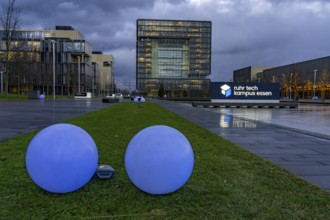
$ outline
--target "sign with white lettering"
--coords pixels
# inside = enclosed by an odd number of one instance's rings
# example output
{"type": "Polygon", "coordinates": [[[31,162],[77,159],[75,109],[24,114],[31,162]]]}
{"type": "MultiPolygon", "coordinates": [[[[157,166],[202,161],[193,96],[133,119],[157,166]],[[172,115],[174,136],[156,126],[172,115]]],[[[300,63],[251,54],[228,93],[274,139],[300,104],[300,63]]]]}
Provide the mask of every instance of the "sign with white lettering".
{"type": "Polygon", "coordinates": [[[279,102],[280,90],[280,83],[244,83],[222,82],[211,82],[211,97],[212,101],[229,102],[279,102]]]}

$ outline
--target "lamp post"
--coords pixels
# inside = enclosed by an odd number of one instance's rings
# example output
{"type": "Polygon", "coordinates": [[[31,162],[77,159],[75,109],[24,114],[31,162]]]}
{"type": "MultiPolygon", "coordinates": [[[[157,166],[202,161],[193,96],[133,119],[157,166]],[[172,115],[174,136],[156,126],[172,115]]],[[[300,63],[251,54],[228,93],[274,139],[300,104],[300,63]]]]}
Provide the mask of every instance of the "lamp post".
{"type": "Polygon", "coordinates": [[[313,92],[313,99],[315,99],[315,94],[316,80],[316,75],[317,69],[315,69],[314,72],[314,79],[313,92]]]}
{"type": "Polygon", "coordinates": [[[293,73],[291,73],[290,76],[290,89],[289,87],[290,91],[289,98],[291,101],[291,97],[292,87],[291,89],[292,85],[291,86],[292,82],[292,77],[293,73]]]}
{"type": "Polygon", "coordinates": [[[3,93],[3,72],[4,71],[0,70],[0,82],[1,88],[0,93],[3,93]]]}
{"type": "Polygon", "coordinates": [[[53,53],[53,98],[55,101],[55,84],[56,86],[55,81],[55,45],[56,41],[55,40],[51,40],[53,53]]]}
{"type": "Polygon", "coordinates": [[[78,93],[82,92],[80,90],[80,56],[76,57],[78,58],[78,93]]]}
{"type": "Polygon", "coordinates": [[[110,64],[111,78],[111,88],[112,86],[111,90],[113,90],[110,92],[114,93],[112,92],[116,93],[116,91],[114,91],[115,89],[114,85],[115,81],[114,74],[112,70],[112,61],[110,61],[110,63],[108,64],[110,64]]]}

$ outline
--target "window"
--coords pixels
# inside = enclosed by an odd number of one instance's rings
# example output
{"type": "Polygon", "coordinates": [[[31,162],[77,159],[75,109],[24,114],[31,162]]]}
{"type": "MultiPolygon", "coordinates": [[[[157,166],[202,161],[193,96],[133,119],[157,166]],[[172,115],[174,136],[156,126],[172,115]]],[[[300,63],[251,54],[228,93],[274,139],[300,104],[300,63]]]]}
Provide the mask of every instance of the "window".
{"type": "Polygon", "coordinates": [[[103,64],[104,67],[110,67],[111,65],[111,61],[104,61],[103,64]]]}

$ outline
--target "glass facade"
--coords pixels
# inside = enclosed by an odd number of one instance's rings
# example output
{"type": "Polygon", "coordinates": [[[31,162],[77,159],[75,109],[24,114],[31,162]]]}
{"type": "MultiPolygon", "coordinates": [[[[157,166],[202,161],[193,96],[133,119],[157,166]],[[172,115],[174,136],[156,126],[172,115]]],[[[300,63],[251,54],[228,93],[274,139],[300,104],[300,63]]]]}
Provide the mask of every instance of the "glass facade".
{"type": "MultiPolygon", "coordinates": [[[[56,32],[56,30],[43,30],[39,31],[35,30],[17,30],[12,34],[9,53],[7,51],[6,45],[8,45],[4,30],[0,30],[0,59],[3,61],[0,66],[0,70],[4,73],[5,84],[9,93],[26,93],[32,90],[39,90],[44,93],[48,94],[52,94],[53,76],[52,40],[56,42],[55,47],[55,59],[56,79],[55,88],[56,94],[71,95],[78,91],[78,82],[80,82],[80,87],[82,92],[88,92],[98,87],[94,83],[99,81],[94,79],[95,72],[92,63],[92,46],[88,41],[84,40],[71,39],[67,37],[51,37],[51,31],[56,32]],[[10,55],[7,63],[6,61],[6,53],[10,55]],[[80,71],[80,80],[78,80],[78,71],[80,71]]],[[[3,92],[6,89],[0,88],[3,92]]]]}
{"type": "Polygon", "coordinates": [[[164,88],[165,97],[208,97],[210,81],[207,77],[211,74],[211,21],[191,21],[169,20],[155,20],[137,19],[137,26],[136,61],[136,85],[138,90],[150,96],[157,96],[160,88],[164,88]]]}

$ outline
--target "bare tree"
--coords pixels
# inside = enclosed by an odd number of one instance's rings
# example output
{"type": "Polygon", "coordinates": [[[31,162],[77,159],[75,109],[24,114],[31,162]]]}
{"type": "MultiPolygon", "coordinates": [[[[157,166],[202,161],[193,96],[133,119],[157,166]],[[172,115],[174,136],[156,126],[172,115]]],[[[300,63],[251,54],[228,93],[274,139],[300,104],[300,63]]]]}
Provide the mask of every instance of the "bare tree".
{"type": "Polygon", "coordinates": [[[293,100],[296,101],[298,100],[298,95],[299,91],[298,90],[300,81],[299,78],[299,74],[296,72],[295,71],[292,75],[292,80],[291,78],[292,82],[291,81],[292,86],[291,84],[293,95],[293,100]]]}
{"type": "Polygon", "coordinates": [[[324,101],[325,99],[327,88],[328,84],[329,72],[327,67],[325,67],[322,71],[322,72],[318,85],[319,83],[319,87],[321,94],[321,100],[324,101]]]}
{"type": "Polygon", "coordinates": [[[287,99],[289,95],[289,88],[290,86],[289,79],[287,79],[286,74],[282,74],[281,84],[281,88],[282,98],[287,99]]]}
{"type": "Polygon", "coordinates": [[[313,84],[312,80],[308,78],[309,79],[305,79],[304,83],[304,87],[307,91],[307,99],[310,99],[311,97],[311,93],[313,89],[313,84]]]}
{"type": "Polygon", "coordinates": [[[2,8],[1,15],[1,23],[3,30],[3,37],[2,41],[6,42],[5,43],[5,49],[3,54],[2,55],[1,60],[3,65],[2,66],[3,69],[6,74],[5,77],[5,85],[6,83],[5,93],[7,94],[9,89],[10,67],[10,63],[14,58],[15,54],[14,52],[18,42],[15,39],[15,33],[19,25],[20,10],[19,9],[15,7],[15,0],[8,0],[8,4],[2,8]]]}
{"type": "Polygon", "coordinates": [[[278,82],[278,78],[274,75],[273,74],[271,82],[274,83],[278,82]]]}

